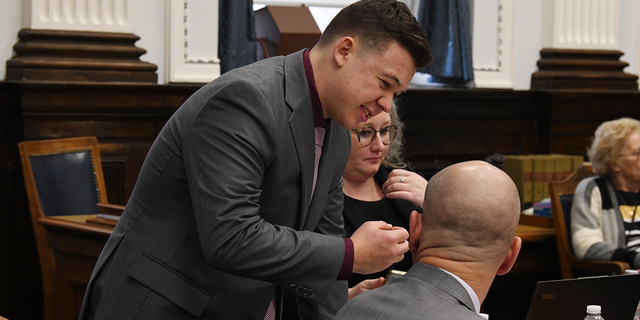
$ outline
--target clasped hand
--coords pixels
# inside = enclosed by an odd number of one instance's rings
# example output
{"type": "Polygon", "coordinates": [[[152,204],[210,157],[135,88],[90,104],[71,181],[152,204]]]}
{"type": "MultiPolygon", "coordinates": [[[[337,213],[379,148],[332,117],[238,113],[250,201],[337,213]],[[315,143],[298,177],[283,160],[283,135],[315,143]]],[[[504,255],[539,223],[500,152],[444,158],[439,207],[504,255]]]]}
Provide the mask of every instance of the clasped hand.
{"type": "Polygon", "coordinates": [[[359,227],[350,238],[353,242],[354,248],[354,263],[353,272],[363,274],[369,274],[381,271],[389,267],[394,263],[401,261],[404,257],[404,253],[409,250],[408,241],[409,235],[406,229],[399,227],[395,227],[383,221],[368,221],[359,227]]]}
{"type": "Polygon", "coordinates": [[[401,169],[395,169],[388,176],[387,181],[382,185],[381,189],[385,197],[392,199],[401,199],[409,201],[416,207],[423,204],[426,187],[429,182],[417,173],[401,169]]]}

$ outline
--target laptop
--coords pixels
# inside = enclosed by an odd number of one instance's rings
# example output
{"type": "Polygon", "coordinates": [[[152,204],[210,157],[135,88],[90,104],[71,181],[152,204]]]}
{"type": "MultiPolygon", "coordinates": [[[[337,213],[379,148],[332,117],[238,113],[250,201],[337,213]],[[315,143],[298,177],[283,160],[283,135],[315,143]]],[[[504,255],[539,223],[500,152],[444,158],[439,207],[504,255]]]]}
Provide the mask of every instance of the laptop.
{"type": "Polygon", "coordinates": [[[601,276],[562,280],[542,281],[538,282],[528,310],[527,320],[554,320],[583,319],[586,315],[587,305],[600,305],[602,309],[602,317],[607,320],[633,320],[640,298],[640,274],[629,275],[601,276]]]}

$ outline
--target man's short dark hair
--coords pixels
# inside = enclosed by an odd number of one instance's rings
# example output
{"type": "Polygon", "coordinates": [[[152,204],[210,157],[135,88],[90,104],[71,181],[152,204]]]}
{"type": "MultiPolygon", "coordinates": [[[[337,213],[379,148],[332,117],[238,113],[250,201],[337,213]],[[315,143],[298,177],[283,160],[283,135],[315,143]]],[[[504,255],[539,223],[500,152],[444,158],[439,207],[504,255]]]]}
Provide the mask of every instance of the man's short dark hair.
{"type": "Polygon", "coordinates": [[[407,50],[413,58],[416,68],[420,69],[428,65],[434,60],[430,52],[426,36],[415,18],[405,3],[394,0],[363,0],[354,3],[341,10],[326,28],[318,43],[323,48],[337,39],[347,36],[357,38],[365,52],[378,52],[386,50],[394,39],[407,50]]]}

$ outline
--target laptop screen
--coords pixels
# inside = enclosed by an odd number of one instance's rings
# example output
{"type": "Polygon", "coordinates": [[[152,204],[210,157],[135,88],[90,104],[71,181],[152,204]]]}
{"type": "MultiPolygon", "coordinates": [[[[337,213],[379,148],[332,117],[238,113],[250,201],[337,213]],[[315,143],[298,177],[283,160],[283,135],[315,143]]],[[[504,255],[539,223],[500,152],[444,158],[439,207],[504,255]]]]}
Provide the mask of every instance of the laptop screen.
{"type": "Polygon", "coordinates": [[[527,320],[554,320],[583,319],[586,315],[587,305],[600,305],[602,309],[602,317],[607,320],[632,320],[640,300],[640,275],[616,275],[614,276],[603,276],[561,280],[541,281],[537,283],[528,311],[527,320]]]}

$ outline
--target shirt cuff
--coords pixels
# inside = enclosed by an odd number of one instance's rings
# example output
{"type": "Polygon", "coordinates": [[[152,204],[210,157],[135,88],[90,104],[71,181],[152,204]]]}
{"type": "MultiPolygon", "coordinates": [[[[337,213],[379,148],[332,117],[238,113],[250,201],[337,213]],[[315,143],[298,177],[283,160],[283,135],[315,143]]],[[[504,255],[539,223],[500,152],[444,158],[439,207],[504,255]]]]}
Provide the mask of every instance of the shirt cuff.
{"type": "Polygon", "coordinates": [[[349,238],[343,238],[345,245],[345,253],[342,266],[339,274],[336,280],[349,280],[352,274],[354,261],[354,248],[352,240],[349,238]]]}

